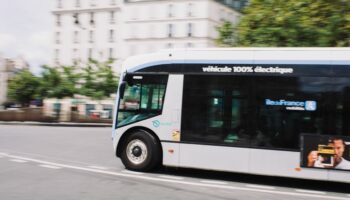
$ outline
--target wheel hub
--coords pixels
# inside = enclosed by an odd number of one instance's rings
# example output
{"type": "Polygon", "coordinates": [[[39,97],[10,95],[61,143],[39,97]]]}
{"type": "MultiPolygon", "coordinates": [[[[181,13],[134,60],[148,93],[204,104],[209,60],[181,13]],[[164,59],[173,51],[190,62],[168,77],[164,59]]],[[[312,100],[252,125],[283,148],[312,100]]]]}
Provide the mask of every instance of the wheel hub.
{"type": "Polygon", "coordinates": [[[132,150],[132,154],[136,157],[140,157],[142,153],[142,149],[138,146],[134,147],[132,150]]]}
{"type": "Polygon", "coordinates": [[[139,165],[141,164],[147,159],[148,153],[146,144],[142,141],[138,139],[134,139],[128,143],[126,150],[126,154],[129,161],[135,165],[139,165]]]}

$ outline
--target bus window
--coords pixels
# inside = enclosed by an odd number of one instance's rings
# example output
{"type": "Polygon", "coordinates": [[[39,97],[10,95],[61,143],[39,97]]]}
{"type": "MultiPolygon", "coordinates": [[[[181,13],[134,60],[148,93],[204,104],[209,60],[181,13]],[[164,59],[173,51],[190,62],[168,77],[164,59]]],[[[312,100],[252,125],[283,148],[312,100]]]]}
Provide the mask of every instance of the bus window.
{"type": "Polygon", "coordinates": [[[248,97],[247,93],[249,85],[250,77],[208,76],[187,75],[189,76],[185,76],[184,91],[182,125],[182,140],[185,141],[200,143],[224,144],[233,145],[249,145],[251,128],[249,128],[250,122],[248,112],[248,97]]]}
{"type": "Polygon", "coordinates": [[[334,91],[332,100],[331,105],[333,105],[335,115],[336,115],[335,119],[336,122],[335,127],[336,131],[334,133],[338,135],[349,136],[350,136],[350,125],[349,127],[350,121],[350,78],[342,77],[336,77],[338,78],[332,80],[332,84],[334,88],[334,91]]]}
{"type": "Polygon", "coordinates": [[[215,96],[217,97],[212,97],[208,99],[208,126],[212,128],[218,128],[223,127],[224,122],[223,119],[224,112],[223,103],[223,98],[221,97],[215,96]]]}
{"type": "Polygon", "coordinates": [[[166,86],[167,80],[167,76],[159,75],[151,75],[153,76],[146,75],[138,76],[134,80],[130,74],[131,77],[127,77],[128,81],[126,81],[125,90],[122,99],[120,99],[117,120],[117,127],[123,126],[161,114],[166,86]]]}
{"type": "Polygon", "coordinates": [[[255,118],[256,130],[255,134],[252,139],[252,145],[272,148],[291,149],[297,150],[299,148],[300,134],[304,133],[313,134],[333,134],[334,131],[333,124],[331,108],[329,101],[331,99],[330,92],[333,89],[330,87],[331,78],[325,77],[257,77],[254,79],[255,87],[256,109],[257,109],[255,118]]]}

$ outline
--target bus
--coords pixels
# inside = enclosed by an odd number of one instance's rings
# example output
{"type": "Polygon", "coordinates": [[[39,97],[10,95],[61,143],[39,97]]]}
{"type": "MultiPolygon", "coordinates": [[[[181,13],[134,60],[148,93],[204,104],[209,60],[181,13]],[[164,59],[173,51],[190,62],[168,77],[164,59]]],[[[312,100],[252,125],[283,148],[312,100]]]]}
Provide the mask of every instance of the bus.
{"type": "Polygon", "coordinates": [[[138,171],[149,171],[160,166],[178,167],[241,173],[350,183],[350,48],[215,48],[211,49],[181,49],[165,50],[155,53],[131,57],[124,61],[116,99],[112,136],[115,155],[120,158],[127,169],[138,171]]]}

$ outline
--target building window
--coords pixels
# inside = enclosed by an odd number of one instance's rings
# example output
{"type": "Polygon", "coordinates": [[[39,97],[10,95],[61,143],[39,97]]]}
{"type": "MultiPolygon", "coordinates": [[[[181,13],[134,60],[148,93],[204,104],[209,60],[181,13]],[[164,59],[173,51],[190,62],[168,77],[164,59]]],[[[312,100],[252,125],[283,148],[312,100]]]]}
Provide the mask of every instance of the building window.
{"type": "Polygon", "coordinates": [[[193,28],[193,24],[192,23],[188,23],[188,31],[187,35],[188,37],[192,37],[193,33],[192,35],[193,28]]]}
{"type": "Polygon", "coordinates": [[[74,21],[73,22],[75,25],[79,25],[79,15],[80,14],[76,13],[72,15],[74,16],[73,17],[74,21]]]}
{"type": "Polygon", "coordinates": [[[188,4],[188,9],[187,13],[189,17],[193,16],[193,4],[191,3],[188,4]]]}
{"type": "Polygon", "coordinates": [[[92,43],[94,42],[94,31],[90,30],[89,35],[89,42],[92,43]]]}
{"type": "Polygon", "coordinates": [[[78,63],[79,59],[79,54],[78,49],[73,49],[73,63],[76,64],[78,63]]]}
{"type": "Polygon", "coordinates": [[[115,23],[115,13],[116,12],[112,11],[110,13],[110,23],[113,24],[115,23]]]}
{"type": "Polygon", "coordinates": [[[62,8],[62,0],[57,0],[57,8],[62,8]]]}
{"type": "Polygon", "coordinates": [[[88,50],[88,58],[91,59],[92,59],[93,55],[93,50],[94,49],[90,48],[88,50]]]}
{"type": "Polygon", "coordinates": [[[75,8],[76,7],[80,7],[80,0],[76,0],[75,8]]]}
{"type": "Polygon", "coordinates": [[[94,6],[92,7],[96,6],[96,0],[90,0],[90,6],[94,6]]]}
{"type": "Polygon", "coordinates": [[[94,25],[95,23],[94,18],[94,14],[92,11],[90,14],[90,25],[94,25]]]}
{"type": "Polygon", "coordinates": [[[113,56],[114,52],[114,49],[113,48],[109,48],[109,59],[114,59],[114,54],[113,56]]]}
{"type": "Polygon", "coordinates": [[[75,43],[79,43],[79,32],[78,31],[74,31],[73,42],[75,43]]]}
{"type": "Polygon", "coordinates": [[[173,37],[173,28],[174,30],[173,24],[168,24],[168,37],[173,37]]]}
{"type": "Polygon", "coordinates": [[[56,44],[60,44],[60,32],[56,32],[55,40],[56,44]]]}
{"type": "Polygon", "coordinates": [[[174,5],[170,4],[168,6],[168,17],[173,17],[173,6],[174,5]]]}
{"type": "Polygon", "coordinates": [[[239,0],[235,0],[233,4],[233,7],[237,9],[240,9],[241,7],[241,2],[239,0]]]}
{"type": "Polygon", "coordinates": [[[61,26],[61,16],[62,15],[58,14],[56,16],[56,24],[57,26],[61,26]]]}
{"type": "Polygon", "coordinates": [[[58,62],[59,60],[59,52],[60,54],[59,49],[55,49],[55,61],[58,62]]]}
{"type": "Polygon", "coordinates": [[[114,30],[110,30],[109,35],[109,42],[114,42],[114,30]]]}
{"type": "Polygon", "coordinates": [[[225,13],[224,9],[220,9],[219,14],[220,12],[219,16],[220,14],[220,19],[218,20],[223,21],[225,20],[225,13]]]}

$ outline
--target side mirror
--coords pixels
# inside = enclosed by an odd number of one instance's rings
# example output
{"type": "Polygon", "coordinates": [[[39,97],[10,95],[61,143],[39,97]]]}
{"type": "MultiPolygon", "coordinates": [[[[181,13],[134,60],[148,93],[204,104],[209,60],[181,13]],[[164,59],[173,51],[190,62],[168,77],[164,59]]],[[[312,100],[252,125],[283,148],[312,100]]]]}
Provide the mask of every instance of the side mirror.
{"type": "Polygon", "coordinates": [[[124,81],[120,84],[119,91],[119,98],[122,99],[123,99],[126,85],[126,82],[124,81]]]}

